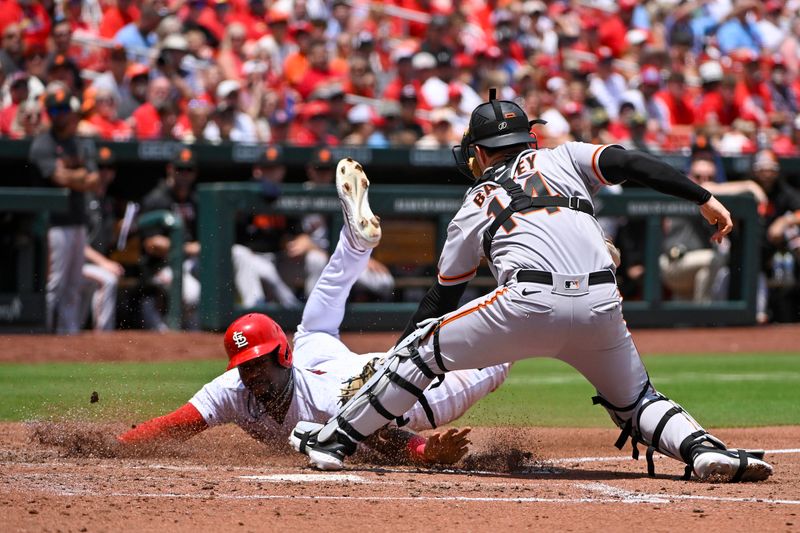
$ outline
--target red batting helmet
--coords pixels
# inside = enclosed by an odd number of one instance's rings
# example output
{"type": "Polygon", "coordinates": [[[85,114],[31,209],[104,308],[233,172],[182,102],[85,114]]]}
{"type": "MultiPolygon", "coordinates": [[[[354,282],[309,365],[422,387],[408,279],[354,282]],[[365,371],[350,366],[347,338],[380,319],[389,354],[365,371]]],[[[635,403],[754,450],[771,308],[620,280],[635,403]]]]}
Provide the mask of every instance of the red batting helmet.
{"type": "Polygon", "coordinates": [[[242,363],[277,350],[276,355],[277,362],[283,367],[292,368],[292,349],[282,328],[273,320],[264,314],[250,313],[239,318],[230,325],[225,333],[224,342],[225,348],[229,358],[228,371],[242,363]]]}

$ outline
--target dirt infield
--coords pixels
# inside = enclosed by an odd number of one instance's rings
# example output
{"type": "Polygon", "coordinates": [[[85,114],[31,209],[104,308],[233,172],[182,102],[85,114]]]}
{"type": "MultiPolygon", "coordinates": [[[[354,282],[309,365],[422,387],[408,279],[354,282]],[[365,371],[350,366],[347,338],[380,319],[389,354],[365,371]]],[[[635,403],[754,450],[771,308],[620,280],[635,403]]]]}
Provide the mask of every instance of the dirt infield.
{"type": "MultiPolygon", "coordinates": [[[[714,432],[734,447],[765,448],[777,472],[767,483],[726,485],[681,481],[682,465],[668,458],[656,457],[657,478],[647,478],[645,464],[614,448],[616,429],[478,428],[473,433],[471,454],[452,471],[424,470],[375,464],[363,456],[342,473],[321,473],[306,468],[302,457],[288,451],[280,441],[268,449],[232,426],[216,428],[183,444],[132,452],[120,451],[112,437],[124,427],[71,422],[38,424],[0,423],[0,502],[6,531],[100,531],[125,529],[136,531],[272,531],[292,529],[395,531],[402,528],[477,531],[508,529],[584,531],[672,531],[697,527],[706,532],[741,530],[800,531],[800,427],[722,429],[714,432]]],[[[117,332],[109,335],[85,334],[69,338],[16,335],[0,337],[0,362],[95,361],[142,361],[223,358],[220,334],[117,332]]],[[[800,352],[800,326],[772,326],[764,328],[633,331],[641,353],[722,352],[800,352]]],[[[349,335],[342,339],[355,351],[375,351],[392,344],[395,334],[349,335]]]]}
{"type": "Polygon", "coordinates": [[[1,424],[0,429],[0,504],[4,510],[5,531],[95,531],[99,530],[168,531],[218,530],[225,531],[348,530],[383,531],[413,528],[478,531],[501,528],[578,531],[673,531],[691,527],[709,531],[800,531],[800,448],[800,428],[767,428],[719,431],[719,436],[739,446],[768,447],[777,472],[769,481],[755,484],[722,485],[680,481],[681,465],[667,458],[656,458],[657,478],[647,478],[644,465],[610,446],[617,434],[611,430],[520,429],[476,429],[473,470],[430,471],[356,463],[343,473],[321,473],[304,468],[302,458],[279,448],[270,451],[233,427],[217,428],[182,445],[125,458],[92,458],[89,447],[75,447],[75,438],[119,431],[110,426],[50,428],[32,438],[32,429],[22,424],[1,424]],[[488,439],[533,452],[529,458],[507,447],[487,446],[488,439]],[[492,472],[480,469],[481,464],[496,467],[492,472]]]}

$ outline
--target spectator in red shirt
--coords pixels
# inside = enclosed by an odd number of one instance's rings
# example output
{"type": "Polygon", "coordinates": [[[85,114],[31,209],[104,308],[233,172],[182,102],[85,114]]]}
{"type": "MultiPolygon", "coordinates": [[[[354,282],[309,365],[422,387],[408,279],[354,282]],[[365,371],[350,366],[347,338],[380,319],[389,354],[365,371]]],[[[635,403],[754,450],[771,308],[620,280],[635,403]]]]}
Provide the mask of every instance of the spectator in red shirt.
{"type": "MultiPolygon", "coordinates": [[[[327,43],[323,40],[313,40],[309,46],[307,56],[308,64],[308,68],[305,74],[297,86],[297,90],[304,99],[308,98],[311,93],[318,87],[322,85],[328,84],[336,80],[335,75],[329,70],[329,57],[327,47],[327,43]]],[[[369,66],[362,59],[362,63],[365,69],[369,66]]],[[[351,83],[353,76],[364,74],[351,73],[351,83]]]]}
{"type": "Polygon", "coordinates": [[[8,79],[8,91],[11,101],[9,104],[0,110],[0,135],[5,136],[9,136],[11,131],[11,127],[16,118],[19,106],[28,99],[29,93],[28,83],[29,79],[28,75],[23,72],[16,72],[8,79]]]}
{"type": "MultiPolygon", "coordinates": [[[[118,96],[108,88],[102,87],[100,88],[86,90],[94,93],[93,98],[94,102],[93,109],[89,117],[84,124],[79,125],[79,130],[85,135],[98,137],[103,140],[120,141],[128,141],[132,135],[132,129],[126,122],[118,118],[117,114],[118,96]]],[[[85,99],[85,104],[93,97],[85,99]]]]}
{"type": "Polygon", "coordinates": [[[628,30],[633,28],[632,18],[634,9],[638,3],[636,0],[619,0],[618,4],[619,10],[613,14],[604,18],[598,28],[600,41],[603,45],[608,47],[613,51],[613,56],[619,58],[623,53],[627,47],[626,36],[628,30]]]}
{"type": "Polygon", "coordinates": [[[703,93],[700,100],[695,118],[695,124],[699,126],[710,124],[717,124],[723,126],[731,126],[739,116],[739,110],[734,101],[734,91],[736,84],[736,79],[732,76],[724,76],[721,66],[716,62],[707,62],[700,65],[700,71],[703,93]]]}
{"type": "MultiPolygon", "coordinates": [[[[247,40],[257,40],[269,33],[272,26],[271,18],[268,27],[268,19],[264,0],[248,0],[246,8],[228,16],[227,21],[228,25],[235,22],[242,24],[247,31],[247,40]]],[[[285,31],[288,16],[283,19],[283,28],[285,31]]]]}
{"type": "Polygon", "coordinates": [[[156,139],[161,136],[162,125],[158,110],[169,100],[172,86],[168,79],[163,77],[159,77],[150,81],[147,93],[147,101],[136,109],[129,120],[134,132],[136,138],[141,140],[156,139]]]}
{"type": "Polygon", "coordinates": [[[773,110],[771,95],[763,77],[761,64],[757,55],[750,51],[742,51],[734,55],[744,68],[735,90],[735,104],[740,110],[742,118],[753,121],[760,125],[767,125],[769,113],[773,110]]]}
{"type": "Polygon", "coordinates": [[[107,39],[112,39],[121,28],[130,23],[137,21],[140,15],[139,10],[134,0],[116,0],[116,4],[107,8],[104,13],[100,24],[99,31],[100,36],[107,39]]]}
{"type": "Polygon", "coordinates": [[[332,145],[338,145],[339,140],[329,132],[329,103],[322,101],[313,101],[299,106],[298,117],[302,120],[290,133],[290,141],[299,146],[314,146],[323,144],[332,145]]]}
{"type": "Polygon", "coordinates": [[[684,74],[677,72],[673,72],[668,79],[666,89],[656,94],[655,98],[659,99],[665,106],[668,111],[668,121],[670,126],[687,125],[692,125],[694,122],[694,106],[688,94],[684,74]]]}
{"type": "Polygon", "coordinates": [[[39,0],[17,0],[20,9],[18,17],[15,21],[19,24],[23,34],[23,39],[26,45],[35,45],[46,46],[48,37],[51,29],[51,20],[45,8],[39,0]]]}

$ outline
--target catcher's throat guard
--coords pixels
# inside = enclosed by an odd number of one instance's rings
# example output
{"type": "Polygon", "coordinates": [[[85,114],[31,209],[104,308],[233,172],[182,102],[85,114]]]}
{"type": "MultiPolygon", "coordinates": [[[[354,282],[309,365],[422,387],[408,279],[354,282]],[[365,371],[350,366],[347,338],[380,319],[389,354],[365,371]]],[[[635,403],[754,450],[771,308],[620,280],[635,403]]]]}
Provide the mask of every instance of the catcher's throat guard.
{"type": "Polygon", "coordinates": [[[535,149],[539,148],[535,133],[530,130],[537,124],[543,124],[547,122],[539,119],[529,120],[523,109],[515,103],[507,100],[497,100],[497,91],[494,87],[489,92],[489,101],[476,107],[472,113],[468,127],[464,133],[460,145],[452,147],[452,151],[458,171],[473,181],[482,175],[476,161],[474,145],[490,148],[498,148],[518,144],[526,144],[535,149]]]}

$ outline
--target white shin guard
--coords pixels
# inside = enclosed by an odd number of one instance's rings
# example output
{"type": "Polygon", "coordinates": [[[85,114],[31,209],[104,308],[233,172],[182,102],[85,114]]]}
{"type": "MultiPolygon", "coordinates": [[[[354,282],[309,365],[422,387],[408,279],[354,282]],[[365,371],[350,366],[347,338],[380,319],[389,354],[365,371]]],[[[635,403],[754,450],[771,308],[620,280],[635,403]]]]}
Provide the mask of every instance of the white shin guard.
{"type": "Polygon", "coordinates": [[[629,436],[632,440],[633,458],[638,459],[639,454],[637,443],[647,445],[646,456],[649,476],[655,476],[653,455],[656,451],[677,460],[682,461],[688,465],[684,476],[687,480],[691,474],[696,446],[701,445],[725,451],[726,447],[723,442],[706,432],[680,405],[657,392],[648,382],[637,400],[634,404],[620,408],[612,405],[598,396],[593,399],[594,403],[600,403],[606,408],[614,421],[622,430],[619,438],[614,445],[621,450],[629,436]]]}
{"type": "Polygon", "coordinates": [[[435,427],[431,412],[424,395],[424,391],[437,375],[433,370],[436,366],[422,360],[417,350],[419,337],[410,343],[400,342],[401,348],[395,349],[353,398],[321,430],[318,437],[318,442],[326,442],[338,432],[344,434],[353,442],[360,442],[392,420],[402,420],[403,415],[419,400],[431,420],[431,424],[435,427]]]}

